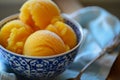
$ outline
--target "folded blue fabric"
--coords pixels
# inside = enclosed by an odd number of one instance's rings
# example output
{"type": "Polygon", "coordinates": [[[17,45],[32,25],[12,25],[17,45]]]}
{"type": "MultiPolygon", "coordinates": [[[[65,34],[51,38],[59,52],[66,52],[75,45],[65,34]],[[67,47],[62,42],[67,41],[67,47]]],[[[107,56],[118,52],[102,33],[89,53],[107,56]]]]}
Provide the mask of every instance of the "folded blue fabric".
{"type": "MultiPolygon", "coordinates": [[[[79,52],[74,61],[70,66],[64,73],[59,76],[58,76],[56,80],[66,80],[68,78],[75,77],[82,68],[91,60],[97,56],[102,49],[103,48],[109,43],[114,36],[120,32],[120,23],[119,19],[108,12],[102,8],[95,6],[91,7],[87,7],[79,10],[71,14],[70,16],[76,20],[83,28],[84,34],[84,39],[85,37],[84,43],[79,51],[79,52]]],[[[116,55],[105,55],[104,57],[92,65],[83,75],[81,79],[82,80],[105,80],[115,59],[116,57],[116,55]]],[[[16,80],[16,77],[14,73],[10,73],[5,70],[3,65],[0,65],[0,80],[16,80]]],[[[1,57],[0,60],[1,62],[1,57]]],[[[21,80],[20,78],[19,80],[21,80]]]]}
{"type": "MultiPolygon", "coordinates": [[[[66,80],[68,78],[75,77],[78,73],[88,62],[94,58],[99,55],[99,53],[107,44],[111,43],[111,41],[114,37],[116,35],[120,32],[120,22],[118,18],[111,14],[107,11],[104,9],[100,7],[94,6],[90,7],[87,7],[79,10],[71,14],[70,16],[76,20],[83,28],[84,34],[84,39],[85,37],[84,43],[79,51],[79,52],[74,61],[70,66],[63,74],[59,76],[57,80],[66,80]]],[[[110,54],[112,55],[107,54],[106,55],[89,67],[87,71],[82,75],[81,80],[105,80],[108,74],[113,63],[117,56],[117,54],[110,54]]]]}
{"type": "Polygon", "coordinates": [[[119,19],[108,12],[102,8],[98,7],[94,7],[96,6],[92,7],[88,7],[80,10],[70,15],[76,19],[74,20],[76,20],[84,27],[82,28],[86,28],[90,30],[92,35],[93,35],[94,39],[99,43],[99,46],[104,47],[105,47],[105,46],[109,41],[111,39],[120,31],[120,23],[119,19]]]}
{"type": "Polygon", "coordinates": [[[9,68],[4,62],[4,60],[1,56],[0,54],[0,80],[16,80],[16,75],[14,73],[8,72],[6,72],[10,69],[9,68]]]}
{"type": "Polygon", "coordinates": [[[0,80],[16,80],[16,77],[14,73],[1,72],[0,73],[0,80]]]}

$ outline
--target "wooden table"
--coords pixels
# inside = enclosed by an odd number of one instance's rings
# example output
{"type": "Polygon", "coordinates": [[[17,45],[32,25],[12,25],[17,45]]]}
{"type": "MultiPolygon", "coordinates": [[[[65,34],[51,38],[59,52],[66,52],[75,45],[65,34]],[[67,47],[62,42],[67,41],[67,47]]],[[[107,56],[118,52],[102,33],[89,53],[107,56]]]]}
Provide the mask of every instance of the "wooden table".
{"type": "Polygon", "coordinates": [[[119,54],[112,67],[108,76],[106,80],[120,80],[120,52],[119,50],[119,54]]]}

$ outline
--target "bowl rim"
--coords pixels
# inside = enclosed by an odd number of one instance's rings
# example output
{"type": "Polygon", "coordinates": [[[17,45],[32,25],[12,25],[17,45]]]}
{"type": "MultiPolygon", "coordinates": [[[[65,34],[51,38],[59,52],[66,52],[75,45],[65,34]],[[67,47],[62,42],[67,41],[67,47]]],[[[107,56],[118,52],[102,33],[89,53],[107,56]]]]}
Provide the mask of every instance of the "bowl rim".
{"type": "MultiPolygon", "coordinates": [[[[27,56],[19,54],[16,53],[6,49],[7,48],[4,48],[0,43],[0,48],[1,48],[5,51],[13,55],[22,57],[26,58],[39,59],[44,59],[57,57],[68,54],[73,51],[80,46],[83,41],[83,31],[81,25],[76,21],[68,15],[66,14],[62,14],[63,18],[64,18],[68,20],[75,25],[77,25],[75,26],[79,29],[81,36],[80,34],[81,38],[80,36],[80,41],[78,42],[76,46],[69,50],[65,52],[59,54],[48,56],[27,56]]],[[[15,13],[17,14],[14,14],[5,18],[0,21],[0,30],[2,27],[1,26],[5,24],[9,21],[13,20],[18,19],[18,17],[19,13],[15,13]]]]}

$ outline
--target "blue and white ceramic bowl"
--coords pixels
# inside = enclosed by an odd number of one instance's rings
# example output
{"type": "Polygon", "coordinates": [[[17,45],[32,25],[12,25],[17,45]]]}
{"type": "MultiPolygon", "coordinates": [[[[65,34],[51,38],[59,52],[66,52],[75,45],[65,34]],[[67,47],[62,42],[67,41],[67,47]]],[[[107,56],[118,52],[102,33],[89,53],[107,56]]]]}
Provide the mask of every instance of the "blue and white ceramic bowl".
{"type": "MultiPolygon", "coordinates": [[[[83,35],[82,30],[80,25],[72,19],[67,16],[67,15],[64,14],[62,15],[65,20],[66,23],[72,27],[75,32],[77,36],[77,45],[72,49],[64,53],[63,53],[56,55],[44,57],[33,57],[21,55],[17,54],[6,49],[0,45],[0,52],[5,60],[6,60],[6,63],[8,63],[15,73],[25,76],[31,79],[32,80],[32,79],[36,80],[40,79],[38,80],[52,80],[64,71],[65,71],[68,66],[72,63],[77,53],[82,41],[83,37],[83,35]]],[[[18,18],[18,14],[11,16],[6,18],[0,22],[0,27],[1,27],[7,22],[11,20],[17,19],[18,18]]]]}

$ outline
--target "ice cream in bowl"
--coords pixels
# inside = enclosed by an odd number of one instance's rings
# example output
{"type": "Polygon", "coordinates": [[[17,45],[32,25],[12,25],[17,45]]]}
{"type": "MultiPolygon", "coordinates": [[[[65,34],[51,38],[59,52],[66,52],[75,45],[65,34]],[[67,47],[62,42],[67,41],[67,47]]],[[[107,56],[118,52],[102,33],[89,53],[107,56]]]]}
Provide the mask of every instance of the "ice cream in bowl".
{"type": "Polygon", "coordinates": [[[60,13],[60,10],[56,4],[50,0],[29,0],[24,3],[20,9],[20,13],[9,16],[6,18],[0,21],[0,52],[5,60],[7,64],[9,64],[11,68],[15,73],[26,77],[32,80],[52,80],[56,78],[59,75],[66,70],[68,66],[72,63],[74,59],[77,54],[80,47],[83,39],[83,35],[81,26],[73,19],[68,16],[68,15],[60,13]]]}

